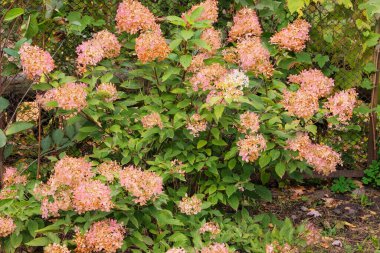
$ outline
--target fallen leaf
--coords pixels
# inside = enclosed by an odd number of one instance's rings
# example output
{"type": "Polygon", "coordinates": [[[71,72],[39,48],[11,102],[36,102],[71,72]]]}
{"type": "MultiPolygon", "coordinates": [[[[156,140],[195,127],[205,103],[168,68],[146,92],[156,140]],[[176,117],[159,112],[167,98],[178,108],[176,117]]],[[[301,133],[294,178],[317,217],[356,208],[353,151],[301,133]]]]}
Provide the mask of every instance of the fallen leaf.
{"type": "Polygon", "coordinates": [[[338,247],[342,247],[343,245],[341,241],[340,240],[336,240],[334,241],[333,241],[331,245],[334,246],[338,247]]]}
{"type": "Polygon", "coordinates": [[[316,210],[311,209],[311,211],[306,214],[309,216],[313,216],[314,218],[323,216],[321,214],[321,213],[316,210]]]}

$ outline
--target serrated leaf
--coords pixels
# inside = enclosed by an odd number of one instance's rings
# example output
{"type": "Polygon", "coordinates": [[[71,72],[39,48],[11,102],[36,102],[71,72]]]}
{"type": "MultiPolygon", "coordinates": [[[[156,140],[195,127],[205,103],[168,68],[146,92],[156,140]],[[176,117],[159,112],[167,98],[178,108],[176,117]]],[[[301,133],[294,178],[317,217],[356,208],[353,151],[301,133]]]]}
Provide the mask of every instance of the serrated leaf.
{"type": "Polygon", "coordinates": [[[182,27],[186,26],[186,22],[181,18],[176,16],[167,16],[166,19],[167,20],[171,23],[175,25],[184,26],[182,27]]]}
{"type": "Polygon", "coordinates": [[[190,30],[182,30],[181,29],[180,34],[185,41],[186,39],[186,41],[190,39],[194,34],[194,32],[190,30]]]}
{"type": "Polygon", "coordinates": [[[276,164],[275,169],[276,174],[281,178],[284,176],[286,170],[286,166],[285,165],[283,162],[280,162],[276,164]]]}
{"type": "Polygon", "coordinates": [[[268,165],[271,160],[271,157],[266,154],[262,154],[259,159],[259,164],[261,168],[263,168],[267,165],[268,165]]]}
{"type": "Polygon", "coordinates": [[[186,69],[189,67],[192,61],[192,56],[190,55],[182,55],[180,58],[180,62],[182,66],[186,69]]]}

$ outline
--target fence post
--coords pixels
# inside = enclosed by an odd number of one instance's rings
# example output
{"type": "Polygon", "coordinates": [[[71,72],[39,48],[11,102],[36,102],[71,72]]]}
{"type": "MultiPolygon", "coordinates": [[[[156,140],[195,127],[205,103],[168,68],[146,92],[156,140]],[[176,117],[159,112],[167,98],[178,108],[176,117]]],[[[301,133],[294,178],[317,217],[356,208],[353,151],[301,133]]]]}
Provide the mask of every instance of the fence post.
{"type": "MultiPolygon", "coordinates": [[[[377,127],[377,113],[374,111],[370,113],[368,144],[368,165],[374,160],[378,160],[377,149],[377,139],[378,135],[376,125],[377,127]]],[[[373,111],[378,105],[378,101],[379,91],[378,87],[380,80],[380,44],[379,42],[374,51],[374,55],[373,60],[377,70],[373,78],[373,87],[371,97],[371,104],[370,106],[373,111]]],[[[376,15],[376,27],[375,32],[380,34],[380,15],[376,15]]]]}

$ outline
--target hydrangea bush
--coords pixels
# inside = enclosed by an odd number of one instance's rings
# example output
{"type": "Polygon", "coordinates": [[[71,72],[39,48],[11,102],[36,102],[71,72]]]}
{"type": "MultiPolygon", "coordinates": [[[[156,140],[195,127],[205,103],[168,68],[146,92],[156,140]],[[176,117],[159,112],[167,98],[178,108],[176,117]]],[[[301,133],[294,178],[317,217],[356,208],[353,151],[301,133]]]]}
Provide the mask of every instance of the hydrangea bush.
{"type": "Polygon", "coordinates": [[[49,53],[27,43],[19,50],[24,73],[42,88],[36,102],[45,110],[51,110],[65,118],[65,127],[76,126],[75,141],[90,144],[92,150],[79,157],[62,153],[52,166],[47,178],[41,180],[27,179],[14,168],[8,168],[5,177],[6,184],[0,195],[2,200],[0,224],[3,246],[6,252],[14,252],[15,248],[45,246],[45,252],[172,252],[192,252],[211,253],[244,250],[262,252],[298,252],[292,236],[304,238],[297,246],[317,243],[312,237],[319,233],[311,229],[295,231],[288,222],[278,231],[256,233],[252,231],[246,232],[256,238],[250,246],[226,232],[240,226],[239,218],[228,218],[228,213],[238,210],[248,221],[249,215],[245,208],[258,198],[271,200],[270,191],[263,186],[271,179],[279,180],[285,176],[297,178],[302,173],[316,172],[325,175],[331,174],[342,161],[340,155],[331,148],[315,140],[318,122],[327,121],[330,127],[345,127],[351,119],[357,96],[355,89],[340,91],[334,88],[334,80],[315,68],[300,70],[282,68],[279,63],[289,56],[301,52],[307,45],[310,26],[305,20],[297,19],[270,36],[263,31],[255,10],[245,7],[237,12],[227,34],[212,27],[218,17],[217,0],[208,0],[194,6],[180,17],[172,16],[158,19],[137,0],[123,0],[115,14],[116,27],[114,32],[102,30],[77,47],[77,76],[68,76],[56,69],[49,53]],[[164,34],[160,27],[160,21],[172,26],[169,34],[164,34]]]}

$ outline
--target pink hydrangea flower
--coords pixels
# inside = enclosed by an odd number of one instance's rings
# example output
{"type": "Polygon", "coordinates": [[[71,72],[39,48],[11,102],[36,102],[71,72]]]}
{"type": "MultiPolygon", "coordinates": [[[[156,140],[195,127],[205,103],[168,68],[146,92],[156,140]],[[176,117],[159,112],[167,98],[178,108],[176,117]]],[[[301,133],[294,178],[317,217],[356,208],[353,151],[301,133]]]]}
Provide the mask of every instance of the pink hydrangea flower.
{"type": "Polygon", "coordinates": [[[181,201],[179,202],[178,207],[181,213],[183,213],[189,215],[195,215],[202,211],[202,201],[195,195],[191,196],[193,197],[183,197],[181,201]]]}
{"type": "Polygon", "coordinates": [[[192,115],[187,123],[187,127],[186,127],[191,133],[194,137],[198,137],[200,132],[206,131],[207,127],[207,122],[204,118],[203,120],[202,116],[199,114],[196,113],[192,115]]]}
{"type": "Polygon", "coordinates": [[[266,77],[271,77],[273,73],[274,69],[270,61],[270,54],[268,50],[261,44],[260,38],[256,37],[251,37],[253,38],[248,38],[238,42],[237,47],[237,52],[240,66],[243,70],[247,71],[251,71],[256,77],[260,75],[264,75],[266,77]]]}
{"type": "Polygon", "coordinates": [[[140,31],[156,30],[160,30],[159,25],[156,24],[155,20],[155,16],[151,13],[149,9],[142,5],[139,1],[135,0],[125,0],[119,4],[115,20],[116,20],[116,27],[119,32],[127,32],[131,34],[135,34],[140,31]]]}
{"type": "Polygon", "coordinates": [[[46,74],[50,73],[55,67],[54,61],[49,53],[43,50],[36,46],[33,46],[28,43],[24,43],[21,47],[19,51],[21,63],[23,71],[27,78],[32,80],[46,74]]]}
{"type": "Polygon", "coordinates": [[[149,129],[154,127],[157,126],[161,129],[163,128],[163,124],[161,120],[160,114],[156,112],[149,114],[143,117],[142,116],[141,122],[144,128],[149,129]]]}
{"type": "Polygon", "coordinates": [[[213,86],[214,83],[227,73],[227,69],[218,63],[213,63],[213,64],[206,66],[196,73],[190,78],[190,82],[192,85],[194,91],[198,91],[200,89],[204,91],[214,89],[213,86]]]}
{"type": "Polygon", "coordinates": [[[194,56],[193,57],[191,63],[188,69],[187,69],[190,73],[194,73],[200,71],[203,67],[204,69],[205,65],[204,60],[205,60],[211,57],[210,54],[206,53],[200,53],[194,56]]]}
{"type": "Polygon", "coordinates": [[[165,252],[168,253],[186,253],[186,251],[182,248],[172,248],[167,251],[165,252]]]}
{"type": "Polygon", "coordinates": [[[120,55],[121,45],[118,40],[116,36],[112,33],[106,30],[103,30],[93,35],[93,39],[91,40],[95,41],[100,44],[103,50],[103,57],[106,58],[112,58],[116,57],[120,55]]]}
{"type": "Polygon", "coordinates": [[[48,110],[50,109],[49,102],[56,101],[59,108],[66,110],[73,110],[80,111],[87,106],[86,96],[87,98],[87,85],[83,83],[67,83],[59,87],[49,90],[43,95],[37,97],[36,102],[44,108],[48,110]]]}
{"type": "Polygon", "coordinates": [[[259,117],[256,113],[252,112],[246,112],[240,115],[240,124],[239,129],[238,127],[239,132],[247,134],[250,133],[252,134],[257,132],[259,130],[260,126],[259,121],[259,117]]]}
{"type": "Polygon", "coordinates": [[[10,235],[15,231],[16,227],[16,226],[12,218],[6,217],[0,217],[0,238],[2,237],[6,237],[10,235]]]}
{"type": "Polygon", "coordinates": [[[77,213],[80,214],[84,213],[88,211],[93,211],[97,210],[109,212],[113,206],[111,198],[111,191],[110,187],[104,184],[98,180],[91,180],[83,182],[79,185],[73,189],[73,206],[77,213]]]}
{"type": "Polygon", "coordinates": [[[242,158],[243,161],[248,162],[253,162],[257,160],[261,152],[265,150],[266,148],[266,141],[264,137],[260,134],[255,134],[257,135],[249,135],[245,137],[245,138],[238,141],[237,144],[239,150],[239,154],[242,158]]]}
{"type": "Polygon", "coordinates": [[[138,59],[143,63],[151,62],[155,60],[161,61],[167,58],[170,52],[170,49],[164,38],[161,33],[155,32],[143,32],[136,40],[135,49],[138,59]]]}
{"type": "Polygon", "coordinates": [[[62,245],[64,246],[54,243],[52,244],[47,245],[49,246],[44,247],[44,253],[70,253],[70,251],[67,247],[66,245],[62,245]]]}
{"type": "Polygon", "coordinates": [[[104,97],[104,100],[107,102],[112,102],[118,99],[118,97],[117,90],[115,85],[111,83],[101,83],[97,88],[97,93],[104,97]]]}
{"type": "Polygon", "coordinates": [[[4,188],[14,185],[20,184],[22,185],[26,185],[27,181],[27,176],[23,175],[20,175],[16,168],[12,167],[5,167],[5,171],[3,175],[3,184],[4,188]]]}
{"type": "Polygon", "coordinates": [[[290,75],[288,78],[289,82],[299,84],[301,92],[306,92],[318,98],[324,97],[330,94],[334,86],[334,80],[325,76],[320,70],[314,69],[307,70],[303,70],[300,74],[296,75],[290,75]]]}
{"type": "Polygon", "coordinates": [[[185,20],[186,20],[186,15],[190,16],[193,11],[200,7],[204,8],[199,18],[196,19],[196,21],[203,21],[208,20],[214,23],[217,21],[218,17],[218,1],[216,0],[207,0],[205,1],[200,3],[200,4],[192,6],[192,8],[187,12],[182,14],[182,18],[185,20]]]}
{"type": "Polygon", "coordinates": [[[284,90],[283,93],[283,100],[280,102],[289,113],[290,115],[295,116],[300,118],[309,119],[317,112],[319,108],[318,97],[311,93],[303,91],[304,90],[299,90],[295,92],[284,90]]]}
{"type": "Polygon", "coordinates": [[[213,238],[221,232],[220,228],[218,224],[214,222],[206,222],[206,223],[202,225],[203,226],[199,229],[199,233],[201,234],[210,233],[213,238]]]}
{"type": "Polygon", "coordinates": [[[201,253],[228,253],[228,246],[226,244],[222,243],[214,243],[210,245],[201,249],[201,253]]]}
{"type": "Polygon", "coordinates": [[[237,12],[233,19],[233,25],[229,33],[229,39],[230,41],[234,41],[248,37],[255,36],[256,36],[260,37],[262,33],[261,24],[260,26],[259,20],[255,11],[252,9],[245,7],[237,12]]]}
{"type": "Polygon", "coordinates": [[[140,169],[142,168],[137,168],[133,166],[129,166],[120,171],[120,184],[134,197],[133,201],[140,205],[146,205],[149,200],[153,200],[159,196],[163,191],[163,182],[162,178],[153,172],[149,171],[144,171],[140,169]]]}
{"type": "Polygon", "coordinates": [[[213,28],[207,28],[209,29],[205,29],[202,33],[200,39],[204,40],[210,47],[210,50],[205,50],[207,49],[201,48],[200,50],[204,52],[208,52],[211,54],[215,54],[217,50],[221,48],[222,44],[221,39],[221,32],[213,28]]]}
{"type": "Polygon", "coordinates": [[[116,222],[118,221],[111,219],[100,221],[92,224],[89,230],[83,235],[77,232],[74,240],[77,245],[77,249],[74,251],[78,253],[101,252],[110,253],[115,253],[121,248],[123,244],[124,236],[126,232],[122,225],[116,222]]]}
{"type": "Polygon", "coordinates": [[[281,48],[296,52],[300,52],[305,48],[305,44],[309,39],[309,32],[311,25],[306,21],[301,19],[297,19],[297,20],[290,24],[285,28],[271,37],[270,41],[272,44],[276,44],[281,48]]]}
{"type": "Polygon", "coordinates": [[[98,167],[98,173],[106,178],[108,182],[113,182],[116,176],[117,175],[119,174],[122,168],[121,167],[116,161],[108,161],[101,163],[98,167]]]}
{"type": "Polygon", "coordinates": [[[353,110],[355,108],[357,101],[357,92],[353,89],[349,89],[347,90],[341,91],[328,98],[328,100],[324,105],[324,107],[328,109],[330,111],[330,115],[333,116],[337,117],[337,118],[341,123],[346,124],[347,124],[350,119],[352,118],[353,110]]]}

